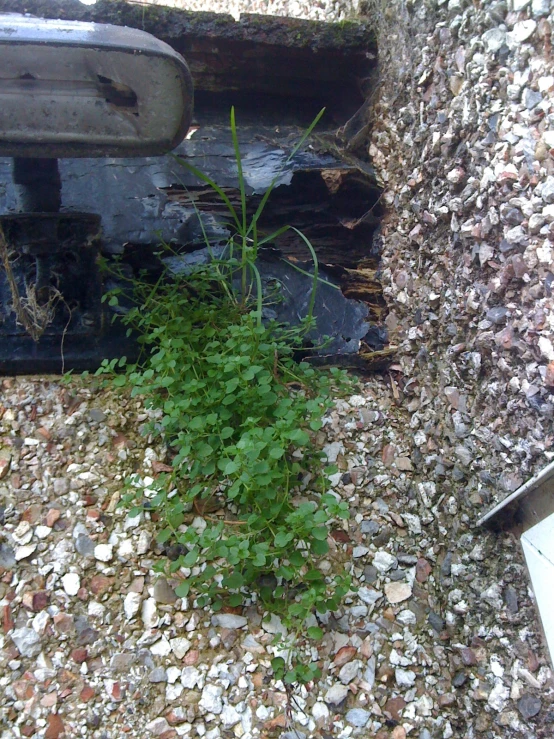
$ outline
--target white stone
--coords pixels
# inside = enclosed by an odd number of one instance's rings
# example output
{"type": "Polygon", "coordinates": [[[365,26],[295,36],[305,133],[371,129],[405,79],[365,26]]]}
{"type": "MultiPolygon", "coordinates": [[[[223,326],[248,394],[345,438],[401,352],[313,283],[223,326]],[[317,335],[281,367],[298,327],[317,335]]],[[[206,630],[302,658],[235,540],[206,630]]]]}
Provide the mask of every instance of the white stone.
{"type": "Polygon", "coordinates": [[[145,726],[146,731],[155,736],[158,736],[162,734],[171,729],[171,727],[166,719],[162,717],[159,717],[147,723],[145,726]]]}
{"type": "Polygon", "coordinates": [[[538,342],[539,349],[544,357],[550,361],[554,360],[554,347],[550,339],[546,337],[540,336],[538,342]]]}
{"type": "Polygon", "coordinates": [[[361,662],[358,660],[354,660],[349,662],[342,667],[338,675],[339,679],[343,684],[347,685],[357,678],[361,666],[361,662]]]}
{"type": "Polygon", "coordinates": [[[360,599],[361,600],[368,605],[372,605],[383,596],[383,593],[381,592],[365,586],[361,586],[358,590],[357,594],[360,599]]]}
{"type": "Polygon", "coordinates": [[[15,549],[14,556],[16,561],[20,561],[29,557],[35,552],[37,548],[37,544],[29,544],[20,546],[15,549]]]}
{"type": "Polygon", "coordinates": [[[372,655],[367,662],[366,668],[363,674],[363,680],[365,684],[364,689],[367,690],[371,690],[375,682],[376,663],[376,659],[375,655],[372,655]]]}
{"type": "Polygon", "coordinates": [[[41,650],[41,641],[39,636],[35,630],[31,628],[23,627],[13,631],[11,637],[20,654],[25,657],[35,657],[41,650]]]}
{"type": "Polygon", "coordinates": [[[416,673],[411,670],[405,670],[401,668],[395,668],[395,679],[397,684],[401,687],[411,687],[414,685],[416,678],[416,673]]]}
{"type": "MultiPolygon", "coordinates": [[[[541,196],[543,200],[547,203],[554,203],[554,176],[548,176],[545,180],[542,186],[541,191],[541,196]]],[[[542,134],[545,141],[551,137],[551,134],[554,139],[554,132],[546,132],[542,134]]]]}
{"type": "Polygon", "coordinates": [[[535,213],[530,216],[528,224],[528,229],[531,234],[537,234],[545,223],[545,217],[541,214],[535,213]]]}
{"type": "Polygon", "coordinates": [[[76,573],[67,573],[61,578],[62,586],[66,594],[70,596],[76,596],[80,588],[80,576],[76,573]]]}
{"type": "Polygon", "coordinates": [[[120,542],[117,551],[118,556],[121,560],[125,561],[133,557],[136,553],[135,546],[134,542],[130,539],[125,539],[120,542]]]}
{"type": "Polygon", "coordinates": [[[40,635],[44,634],[47,625],[50,620],[50,616],[47,611],[43,610],[36,614],[32,621],[32,626],[36,633],[40,635]]]}
{"type": "Polygon", "coordinates": [[[221,697],[224,690],[219,686],[208,684],[204,687],[199,703],[199,707],[208,713],[212,713],[217,715],[222,712],[223,706],[221,697]]]}
{"type": "Polygon", "coordinates": [[[171,652],[171,647],[169,642],[167,638],[163,637],[150,646],[151,653],[158,656],[168,656],[171,652]]]}
{"type": "Polygon", "coordinates": [[[28,544],[33,536],[33,533],[30,522],[24,520],[19,523],[17,527],[13,531],[12,536],[16,543],[23,545],[28,544]]]}
{"type": "Polygon", "coordinates": [[[417,714],[421,716],[428,716],[432,715],[433,705],[433,701],[431,697],[427,695],[422,695],[419,699],[414,702],[417,714]]]}
{"type": "Polygon", "coordinates": [[[536,254],[539,261],[544,264],[551,264],[553,260],[552,252],[552,248],[549,242],[545,241],[542,246],[536,248],[536,254]]]}
{"type": "Polygon", "coordinates": [[[100,544],[95,547],[94,552],[94,556],[96,560],[107,563],[111,561],[113,557],[113,546],[109,544],[100,544]]]}
{"type": "Polygon", "coordinates": [[[224,728],[231,728],[241,721],[241,716],[238,712],[235,707],[230,705],[226,704],[221,712],[220,716],[221,722],[224,728]]]}
{"type": "Polygon", "coordinates": [[[371,714],[367,710],[360,708],[355,708],[348,711],[345,717],[347,722],[352,725],[361,728],[366,726],[371,718],[371,714]]]}
{"type": "Polygon", "coordinates": [[[325,445],[323,448],[323,452],[326,456],[329,464],[334,464],[336,461],[339,455],[344,453],[344,447],[342,443],[338,441],[325,445]]]}
{"type": "Polygon", "coordinates": [[[524,229],[520,226],[516,226],[506,231],[505,236],[507,242],[512,245],[517,244],[524,244],[527,239],[527,235],[524,229]]]}
{"type": "Polygon", "coordinates": [[[495,677],[502,677],[504,674],[504,669],[500,661],[498,656],[493,655],[490,661],[490,665],[491,671],[495,677]]]}
{"type": "Polygon", "coordinates": [[[130,592],[125,596],[123,606],[125,615],[128,620],[132,618],[137,614],[140,609],[142,598],[141,594],[133,592],[130,592]]]}
{"type": "Polygon", "coordinates": [[[488,261],[494,257],[494,249],[489,243],[483,242],[479,248],[479,260],[481,267],[488,261]]]}
{"type": "Polygon", "coordinates": [[[149,598],[144,600],[142,607],[141,616],[143,623],[146,628],[154,628],[158,625],[159,619],[157,612],[156,602],[154,598],[149,598]]]}
{"type": "Polygon", "coordinates": [[[384,588],[386,597],[392,605],[403,601],[411,597],[412,593],[412,588],[408,583],[395,581],[385,584],[384,588]]]}
{"type": "Polygon", "coordinates": [[[262,654],[266,651],[264,647],[250,634],[248,634],[243,641],[242,644],[243,649],[256,654],[262,654]]]}
{"type": "Polygon", "coordinates": [[[340,704],[348,696],[349,690],[347,685],[342,685],[339,683],[337,683],[328,689],[324,697],[324,701],[331,704],[336,705],[340,704]]]}
{"type": "Polygon", "coordinates": [[[397,559],[393,555],[383,550],[379,550],[375,555],[373,562],[373,566],[380,572],[384,573],[392,568],[397,566],[397,559]]]}
{"type": "Polygon", "coordinates": [[[177,683],[171,684],[168,683],[166,686],[165,697],[166,695],[166,701],[171,702],[175,701],[180,697],[184,690],[184,689],[181,683],[177,683]]]}
{"type": "Polygon", "coordinates": [[[87,610],[88,615],[98,618],[102,618],[104,615],[106,609],[104,605],[95,601],[91,601],[88,605],[87,610]]]}
{"type": "Polygon", "coordinates": [[[482,37],[482,40],[485,45],[486,49],[489,53],[494,53],[498,51],[506,41],[506,31],[499,28],[494,28],[485,32],[482,37]]]}
{"type": "Polygon", "coordinates": [[[270,618],[266,620],[265,617],[262,623],[262,628],[268,633],[275,635],[280,633],[285,635],[287,633],[285,627],[282,623],[280,617],[275,614],[271,614],[270,618]]]}
{"type": "Polygon", "coordinates": [[[177,637],[170,640],[171,649],[174,654],[178,659],[182,659],[191,648],[191,642],[187,639],[183,637],[177,637]]]}
{"type": "Polygon", "coordinates": [[[550,204],[545,206],[542,210],[542,215],[544,219],[547,223],[550,223],[554,221],[554,204],[550,204]]]}
{"type": "Polygon", "coordinates": [[[315,721],[325,721],[329,718],[330,712],[328,708],[324,703],[320,701],[316,701],[312,708],[312,715],[315,721]]]}
{"type": "Polygon", "coordinates": [[[397,615],[396,620],[400,623],[404,625],[412,625],[416,624],[417,619],[415,613],[408,609],[403,610],[397,615]]]}
{"type": "Polygon", "coordinates": [[[537,18],[548,15],[551,9],[551,0],[532,0],[531,9],[533,17],[537,18]]]}
{"type": "Polygon", "coordinates": [[[271,715],[271,710],[266,707],[267,706],[261,705],[259,706],[258,706],[255,713],[257,718],[261,720],[261,721],[265,721],[269,719],[271,715]]]}
{"type": "Polygon", "coordinates": [[[515,24],[513,30],[510,35],[512,41],[518,44],[525,42],[533,35],[536,29],[537,25],[536,21],[532,20],[524,20],[515,24]]]}
{"type": "Polygon", "coordinates": [[[127,515],[124,522],[123,527],[124,531],[131,530],[138,527],[142,523],[143,517],[143,512],[136,516],[132,516],[127,515]]]}
{"type": "Polygon", "coordinates": [[[52,528],[47,526],[41,525],[40,525],[36,527],[34,532],[36,537],[42,540],[48,537],[52,531],[52,528]]]}
{"type": "Polygon", "coordinates": [[[177,666],[172,666],[167,669],[167,681],[169,684],[173,684],[180,678],[181,670],[177,666]]]}
{"type": "Polygon", "coordinates": [[[509,698],[510,691],[507,686],[504,685],[501,679],[497,678],[495,680],[495,684],[489,695],[487,702],[490,707],[499,712],[503,710],[509,698]]]}
{"type": "Polygon", "coordinates": [[[146,531],[141,531],[138,540],[136,550],[138,555],[143,555],[147,553],[149,549],[152,540],[152,536],[146,531]]]}
{"type": "Polygon", "coordinates": [[[181,682],[184,688],[188,689],[192,689],[199,685],[202,677],[201,674],[197,668],[190,666],[183,668],[181,675],[181,682]]]}
{"type": "Polygon", "coordinates": [[[229,613],[218,613],[212,617],[212,624],[223,628],[232,629],[238,629],[247,625],[247,619],[246,617],[229,613]]]}

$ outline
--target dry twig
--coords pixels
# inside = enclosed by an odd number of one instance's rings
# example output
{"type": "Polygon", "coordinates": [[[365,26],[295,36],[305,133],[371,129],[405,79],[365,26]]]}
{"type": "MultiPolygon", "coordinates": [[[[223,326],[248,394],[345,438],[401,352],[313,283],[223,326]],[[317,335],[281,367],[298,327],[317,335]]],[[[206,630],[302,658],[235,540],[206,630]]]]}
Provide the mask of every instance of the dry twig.
{"type": "Polygon", "coordinates": [[[21,296],[13,271],[10,251],[1,224],[0,226],[0,257],[6,276],[12,298],[12,306],[18,323],[22,325],[33,341],[37,342],[54,318],[57,304],[63,299],[61,293],[55,287],[50,287],[48,299],[44,302],[38,301],[35,285],[26,285],[26,297],[21,296]]]}

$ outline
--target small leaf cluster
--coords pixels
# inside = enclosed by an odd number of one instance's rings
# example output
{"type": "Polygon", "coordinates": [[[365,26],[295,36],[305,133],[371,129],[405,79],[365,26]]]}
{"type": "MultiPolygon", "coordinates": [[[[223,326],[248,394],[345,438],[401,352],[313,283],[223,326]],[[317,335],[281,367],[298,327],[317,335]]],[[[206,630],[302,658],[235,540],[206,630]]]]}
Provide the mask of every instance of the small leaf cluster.
{"type": "MultiPolygon", "coordinates": [[[[314,442],[314,435],[322,426],[322,417],[332,403],[334,388],[343,380],[338,370],[323,372],[304,362],[296,362],[290,328],[259,325],[254,311],[243,311],[224,294],[214,294],[209,271],[194,275],[194,294],[190,290],[190,277],[158,285],[147,309],[136,307],[124,319],[140,331],[140,340],[146,350],[143,363],[127,366],[125,374],[114,378],[131,386],[133,397],[142,397],[147,407],[158,411],[145,431],[170,443],[173,472],[158,476],[154,496],[143,500],[144,490],[132,488],[124,498],[135,516],[142,510],[156,511],[163,525],[156,540],[181,546],[180,552],[168,566],[171,573],[190,570],[176,592],[184,598],[191,591],[201,595],[199,606],[209,602],[214,610],[243,603],[246,595],[254,592],[267,608],[300,622],[316,609],[320,613],[336,609],[350,585],[347,576],[339,576],[329,584],[315,563],[328,552],[329,521],[348,516],[348,505],[328,490],[328,477],[337,470],[326,465],[314,442]],[[212,510],[205,527],[190,525],[191,504],[197,512],[212,510]],[[308,490],[301,489],[308,474],[308,490]]],[[[115,364],[106,362],[101,371],[114,371],[115,364]]]]}

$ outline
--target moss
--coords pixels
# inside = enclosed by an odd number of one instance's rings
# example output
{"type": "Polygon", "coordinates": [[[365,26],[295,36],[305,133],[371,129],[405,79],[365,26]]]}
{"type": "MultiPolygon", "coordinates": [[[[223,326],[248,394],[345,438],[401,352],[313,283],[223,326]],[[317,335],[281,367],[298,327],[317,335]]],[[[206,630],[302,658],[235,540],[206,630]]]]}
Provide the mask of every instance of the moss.
{"type": "Polygon", "coordinates": [[[375,44],[375,35],[367,23],[349,20],[336,23],[251,14],[243,15],[240,22],[236,22],[231,16],[204,11],[197,12],[167,7],[162,5],[134,5],[121,0],[102,0],[91,6],[84,5],[77,0],[0,0],[0,12],[27,12],[40,17],[69,19],[126,25],[147,31],[165,40],[177,40],[184,37],[205,38],[223,38],[235,41],[245,41],[294,48],[309,48],[321,50],[336,50],[353,52],[371,49],[375,44]]]}

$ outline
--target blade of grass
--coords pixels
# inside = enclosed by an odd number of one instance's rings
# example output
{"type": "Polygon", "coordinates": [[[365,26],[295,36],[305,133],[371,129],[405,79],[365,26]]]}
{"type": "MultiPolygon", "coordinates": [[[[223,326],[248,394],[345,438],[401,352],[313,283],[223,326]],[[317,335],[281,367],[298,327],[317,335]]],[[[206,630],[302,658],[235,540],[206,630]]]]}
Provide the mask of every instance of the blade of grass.
{"type": "Polygon", "coordinates": [[[256,265],[252,262],[250,262],[249,265],[253,272],[255,277],[256,283],[257,292],[256,299],[256,303],[257,325],[261,327],[262,321],[263,297],[262,290],[262,285],[261,276],[259,271],[256,265]]]}
{"type": "MultiPolygon", "coordinates": [[[[314,276],[309,272],[303,269],[291,261],[282,257],[281,260],[287,264],[300,273],[311,278],[314,276]]],[[[324,279],[325,278],[318,277],[318,283],[326,285],[337,290],[340,290],[340,287],[324,279]]]]}
{"type": "Polygon", "coordinates": [[[259,247],[269,242],[274,240],[291,228],[291,227],[287,225],[280,228],[271,234],[263,238],[257,242],[259,247]]]}
{"type": "Polygon", "coordinates": [[[305,142],[319,122],[323,116],[326,110],[325,106],[319,112],[312,122],[303,134],[300,139],[297,143],[293,148],[286,162],[288,164],[292,159],[305,142]]]}
{"type": "Polygon", "coordinates": [[[319,264],[317,256],[313,247],[309,239],[301,231],[294,227],[290,227],[301,237],[311,254],[314,266],[314,272],[309,304],[307,318],[309,323],[312,320],[316,294],[317,284],[319,272],[319,264]]]}
{"type": "Polygon", "coordinates": [[[242,164],[242,158],[239,145],[236,123],[234,105],[231,109],[230,119],[231,131],[237,169],[241,204],[242,226],[241,234],[245,235],[247,228],[246,195],[244,178],[242,164]]]}
{"type": "Polygon", "coordinates": [[[227,195],[219,185],[207,175],[183,158],[176,155],[172,155],[175,160],[177,161],[195,176],[205,183],[219,195],[228,209],[233,219],[238,230],[240,231],[241,227],[241,222],[237,214],[235,209],[227,195]]]}

